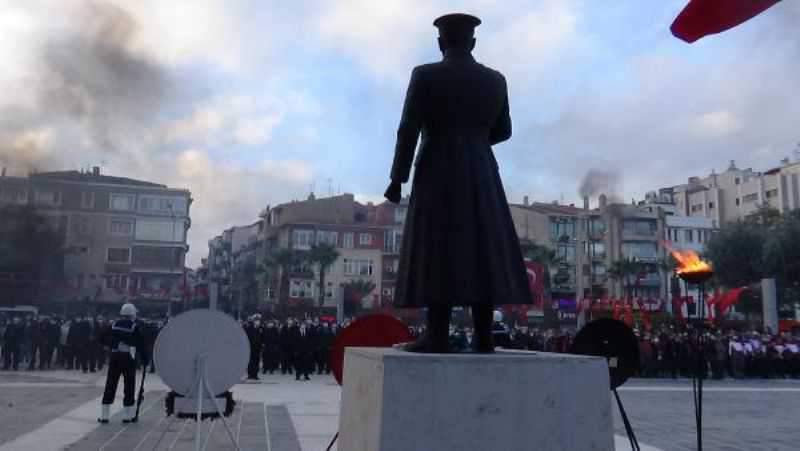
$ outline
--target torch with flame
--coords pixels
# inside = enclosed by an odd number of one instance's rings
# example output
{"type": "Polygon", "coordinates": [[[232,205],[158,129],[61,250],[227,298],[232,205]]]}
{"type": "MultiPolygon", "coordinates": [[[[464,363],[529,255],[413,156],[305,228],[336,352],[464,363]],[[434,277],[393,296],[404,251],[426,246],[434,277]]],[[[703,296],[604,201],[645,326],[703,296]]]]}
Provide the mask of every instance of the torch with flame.
{"type": "Polygon", "coordinates": [[[678,263],[677,273],[680,278],[690,283],[701,283],[706,281],[713,276],[713,268],[709,263],[701,259],[697,253],[691,250],[675,250],[668,247],[672,256],[678,263]]]}

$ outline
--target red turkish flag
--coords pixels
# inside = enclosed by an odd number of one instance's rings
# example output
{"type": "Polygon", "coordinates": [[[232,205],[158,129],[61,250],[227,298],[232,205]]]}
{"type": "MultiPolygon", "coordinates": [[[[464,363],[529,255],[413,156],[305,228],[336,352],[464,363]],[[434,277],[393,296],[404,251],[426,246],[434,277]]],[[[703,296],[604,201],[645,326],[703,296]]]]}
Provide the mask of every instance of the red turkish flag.
{"type": "Polygon", "coordinates": [[[671,26],[672,34],[688,43],[692,43],[708,35],[720,33],[735,27],[758,15],[776,4],[781,0],[690,0],[689,4],[682,10],[671,26]]]}
{"type": "Polygon", "coordinates": [[[623,320],[628,326],[632,328],[634,325],[634,319],[632,306],[632,302],[626,300],[625,304],[625,308],[623,320]]]}
{"type": "Polygon", "coordinates": [[[749,289],[746,287],[742,287],[740,288],[736,288],[729,291],[717,298],[716,303],[719,307],[719,312],[721,316],[725,315],[728,311],[732,305],[738,303],[740,295],[744,290],[749,289]]]}

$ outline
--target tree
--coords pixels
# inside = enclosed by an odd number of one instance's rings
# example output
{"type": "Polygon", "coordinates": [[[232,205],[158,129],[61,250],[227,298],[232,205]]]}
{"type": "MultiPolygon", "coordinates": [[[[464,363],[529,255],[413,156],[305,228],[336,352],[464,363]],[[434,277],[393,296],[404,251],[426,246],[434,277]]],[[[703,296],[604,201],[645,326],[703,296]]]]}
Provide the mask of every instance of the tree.
{"type": "Polygon", "coordinates": [[[758,206],[756,211],[750,214],[745,218],[745,222],[750,224],[759,225],[767,228],[772,227],[781,222],[782,218],[780,211],[768,204],[762,204],[758,206]]]}
{"type": "Polygon", "coordinates": [[[354,279],[344,284],[345,302],[345,315],[351,316],[358,311],[364,298],[376,288],[375,283],[367,279],[354,279]]]}
{"type": "Polygon", "coordinates": [[[763,258],[765,275],[775,277],[780,281],[788,285],[800,284],[800,215],[793,212],[784,217],[780,222],[776,224],[766,233],[764,243],[764,253],[763,258]]]}
{"type": "Polygon", "coordinates": [[[312,246],[308,256],[308,260],[318,265],[319,275],[319,307],[324,306],[326,292],[325,285],[325,274],[327,270],[339,257],[339,253],[333,245],[326,243],[322,243],[312,246]]]}
{"type": "Polygon", "coordinates": [[[282,302],[282,294],[284,282],[288,275],[289,269],[294,265],[298,264],[301,260],[301,256],[294,250],[286,248],[274,248],[267,251],[260,267],[260,272],[270,278],[274,275],[277,282],[277,295],[278,302],[282,302]]]}
{"type": "Polygon", "coordinates": [[[607,271],[610,277],[623,283],[623,296],[626,298],[630,298],[633,294],[634,281],[645,269],[645,265],[641,262],[634,258],[626,257],[613,262],[607,271]]]}
{"type": "Polygon", "coordinates": [[[721,285],[730,288],[744,286],[760,280],[764,275],[764,255],[765,233],[761,226],[748,222],[736,222],[728,225],[712,236],[711,240],[707,243],[705,256],[710,260],[717,279],[721,285]]]}

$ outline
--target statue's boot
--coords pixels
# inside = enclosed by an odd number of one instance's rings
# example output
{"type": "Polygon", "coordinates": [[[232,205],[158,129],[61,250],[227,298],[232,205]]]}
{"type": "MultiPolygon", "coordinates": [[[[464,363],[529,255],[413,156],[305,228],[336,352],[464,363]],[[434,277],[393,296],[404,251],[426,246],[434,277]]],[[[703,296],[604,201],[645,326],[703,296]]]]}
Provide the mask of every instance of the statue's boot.
{"type": "Polygon", "coordinates": [[[411,352],[424,353],[451,353],[449,341],[449,329],[451,310],[451,306],[435,306],[428,308],[426,323],[426,332],[416,341],[404,346],[404,350],[411,352]]]}
{"type": "Polygon", "coordinates": [[[474,324],[473,348],[476,353],[494,353],[494,347],[492,334],[493,309],[492,305],[477,305],[472,307],[472,313],[474,324]]]}

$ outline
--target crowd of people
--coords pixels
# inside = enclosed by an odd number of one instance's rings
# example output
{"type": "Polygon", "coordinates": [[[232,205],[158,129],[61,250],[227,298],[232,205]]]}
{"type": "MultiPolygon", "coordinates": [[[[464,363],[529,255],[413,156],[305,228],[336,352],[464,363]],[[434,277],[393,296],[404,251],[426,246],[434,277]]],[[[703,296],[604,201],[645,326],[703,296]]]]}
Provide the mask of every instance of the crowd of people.
{"type": "Polygon", "coordinates": [[[264,374],[294,374],[296,380],[310,380],[310,374],[330,374],[329,356],[339,327],[335,322],[322,321],[318,318],[295,319],[291,318],[284,321],[272,320],[262,321],[261,315],[255,314],[242,323],[250,344],[251,352],[247,375],[248,379],[257,380],[259,373],[264,374]]]}
{"type": "MultiPolygon", "coordinates": [[[[102,371],[108,360],[108,351],[101,340],[112,321],[101,316],[65,318],[54,316],[0,317],[0,360],[4,370],[44,370],[56,368],[86,372],[102,371]]],[[[259,375],[272,374],[293,375],[296,380],[310,380],[311,375],[331,374],[329,358],[338,331],[347,326],[349,321],[340,324],[315,318],[262,319],[258,313],[241,322],[250,344],[251,354],[247,372],[248,379],[257,380],[259,375]]],[[[753,330],[746,332],[713,330],[705,333],[702,345],[706,378],[800,378],[800,338],[789,334],[768,334],[753,330]]],[[[698,347],[696,335],[691,328],[666,326],[658,330],[647,332],[634,331],[639,341],[641,367],[638,376],[649,378],[673,378],[694,376],[698,367],[698,347]]],[[[575,331],[519,326],[508,326],[497,317],[494,326],[494,341],[496,346],[509,349],[551,352],[569,352],[575,331]]],[[[472,347],[472,329],[454,326],[450,330],[451,350],[466,351],[472,347]]],[[[139,319],[150,356],[159,331],[168,319],[139,319]]],[[[408,327],[413,338],[425,333],[425,327],[408,327]]],[[[155,371],[151,362],[149,370],[155,371]]]]}
{"type": "MultiPolygon", "coordinates": [[[[108,353],[102,340],[111,327],[111,321],[101,316],[89,316],[65,318],[57,316],[18,316],[0,317],[0,351],[3,370],[36,370],[61,369],[82,371],[84,373],[102,371],[108,360],[108,353]]],[[[152,348],[162,322],[152,321],[142,321],[142,328],[148,346],[152,348]]]]}

